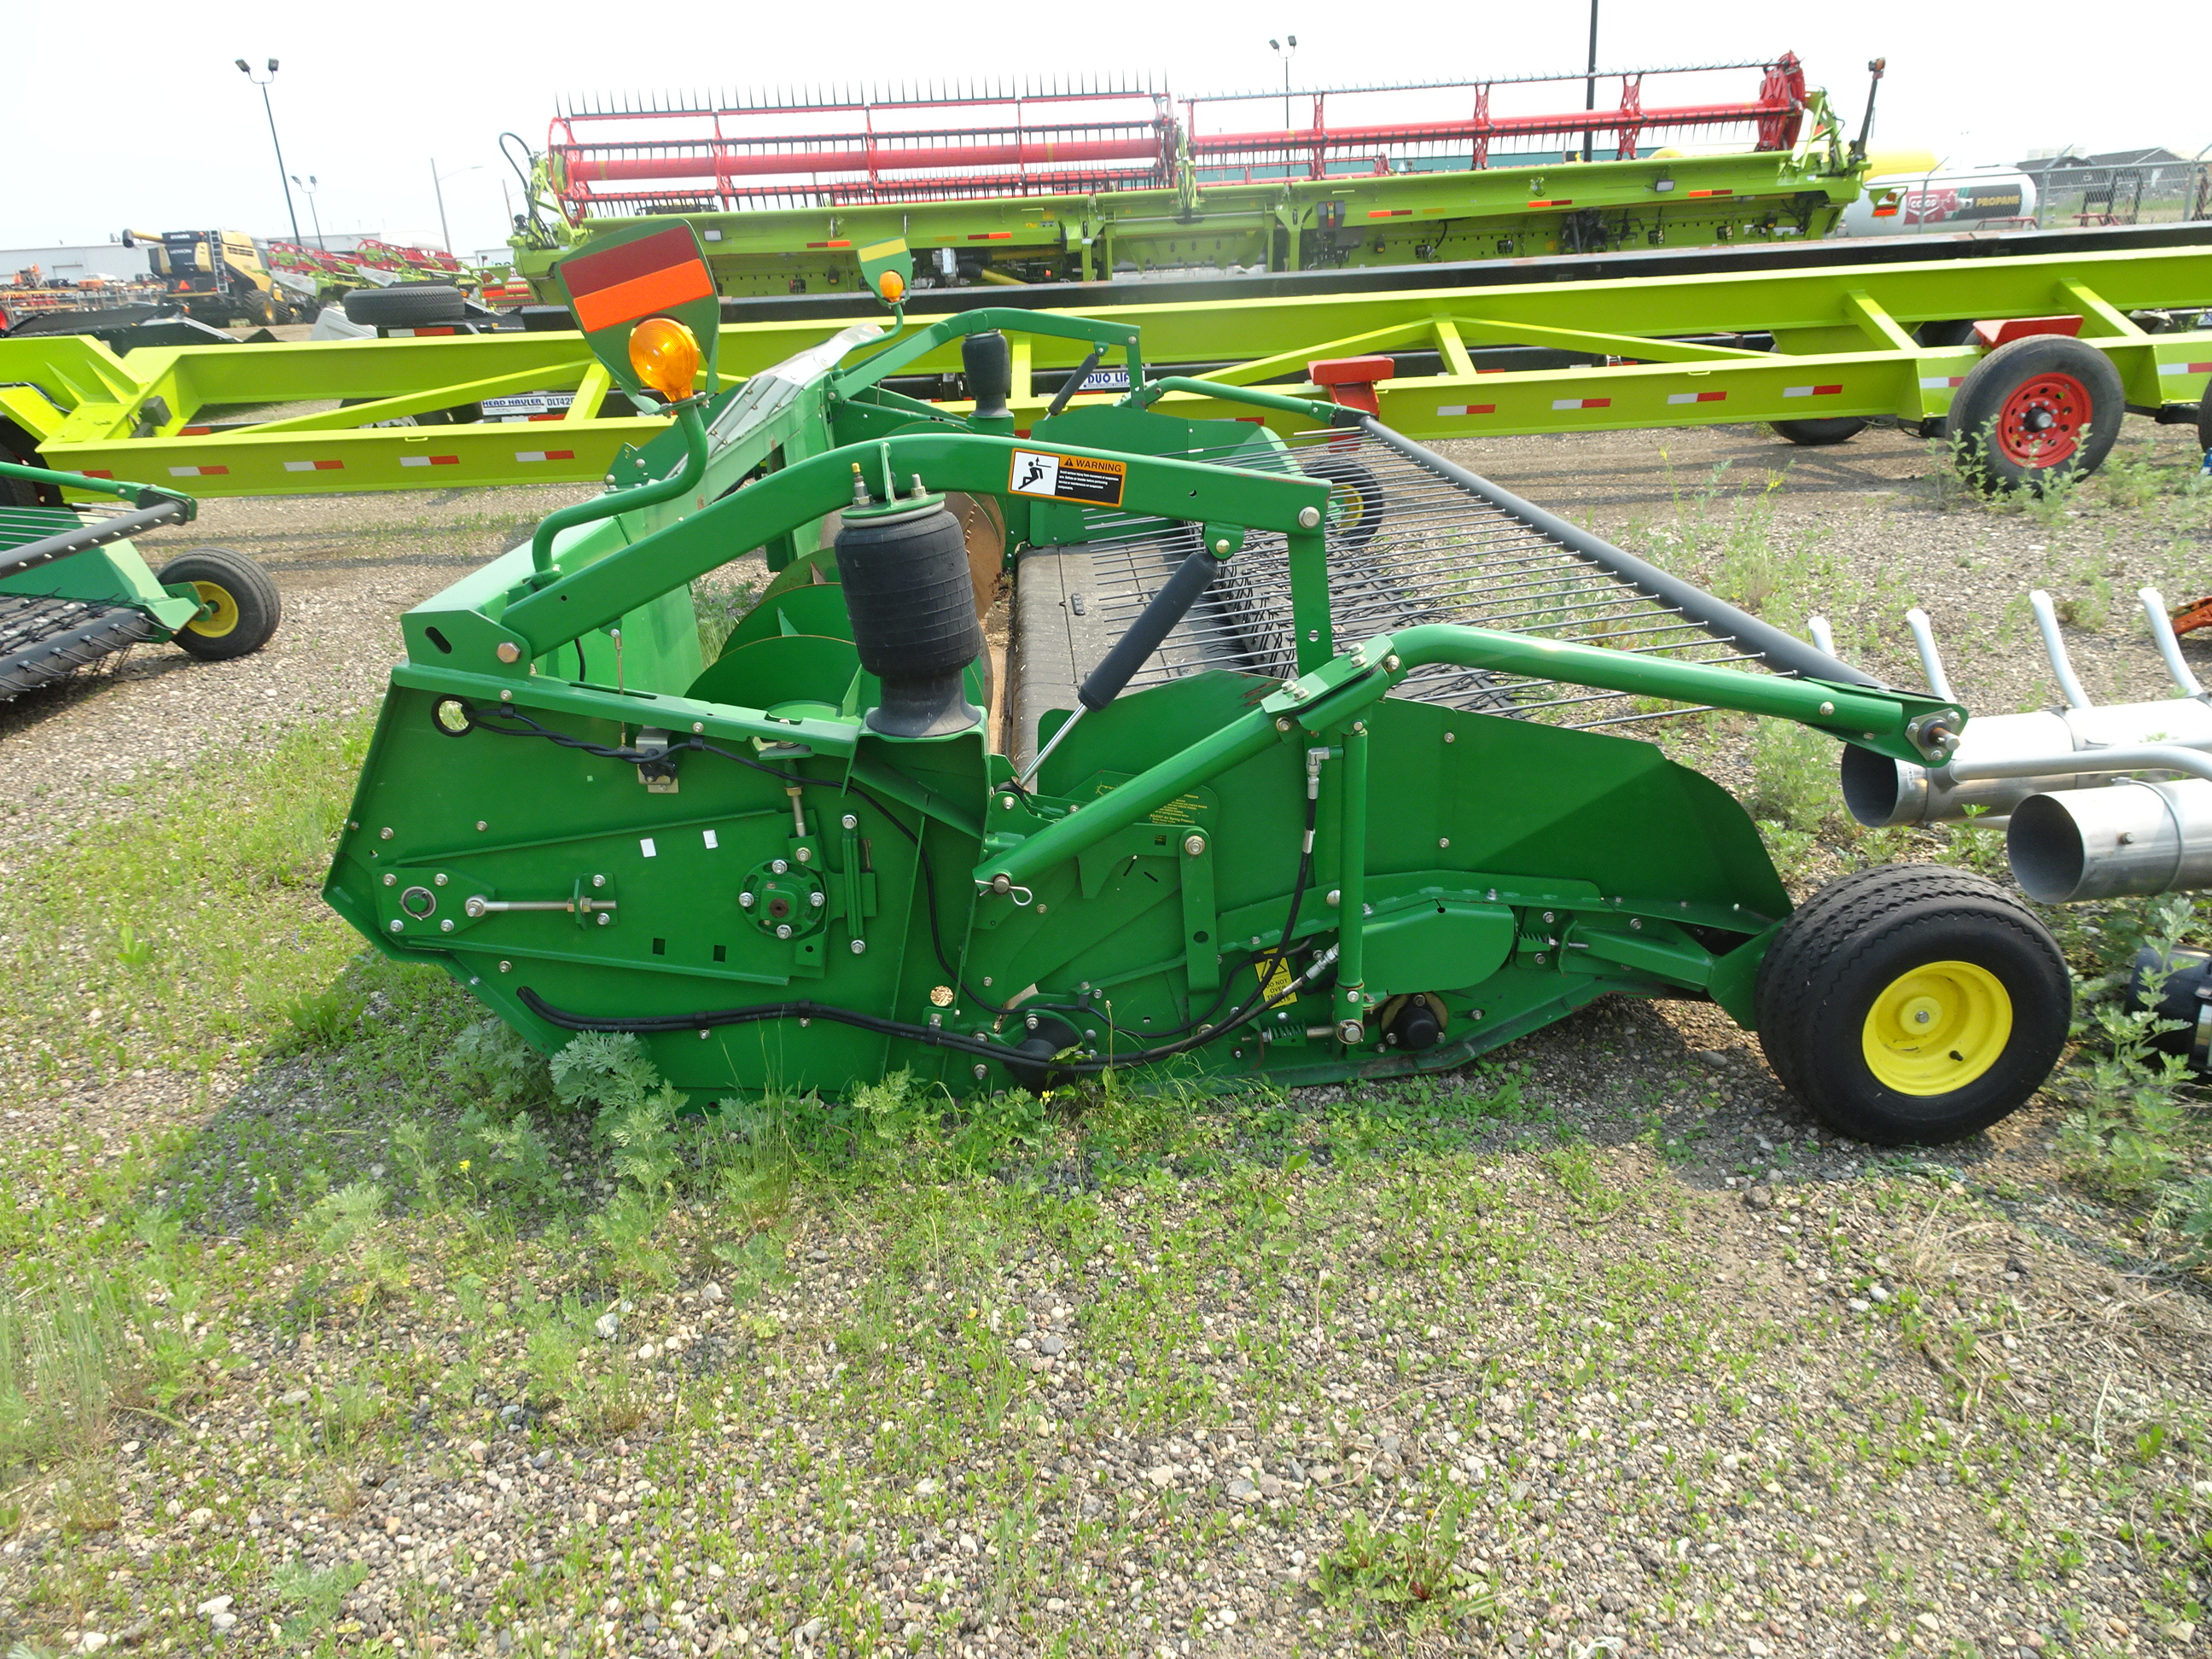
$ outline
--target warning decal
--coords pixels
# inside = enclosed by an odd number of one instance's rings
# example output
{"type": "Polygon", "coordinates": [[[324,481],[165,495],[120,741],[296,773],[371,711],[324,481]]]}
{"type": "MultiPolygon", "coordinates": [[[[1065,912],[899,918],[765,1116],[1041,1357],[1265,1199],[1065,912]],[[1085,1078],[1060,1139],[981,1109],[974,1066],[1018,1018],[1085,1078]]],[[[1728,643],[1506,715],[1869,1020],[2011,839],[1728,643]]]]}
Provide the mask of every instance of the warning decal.
{"type": "Polygon", "coordinates": [[[1255,974],[1264,980],[1262,993],[1269,1007],[1284,998],[1295,986],[1297,979],[1285,961],[1279,957],[1262,960],[1255,964],[1255,974]]]}
{"type": "Polygon", "coordinates": [[[1110,507],[1121,505],[1127,468],[1125,462],[1096,458],[1063,455],[1017,449],[1011,459],[1009,492],[1110,507]]]}

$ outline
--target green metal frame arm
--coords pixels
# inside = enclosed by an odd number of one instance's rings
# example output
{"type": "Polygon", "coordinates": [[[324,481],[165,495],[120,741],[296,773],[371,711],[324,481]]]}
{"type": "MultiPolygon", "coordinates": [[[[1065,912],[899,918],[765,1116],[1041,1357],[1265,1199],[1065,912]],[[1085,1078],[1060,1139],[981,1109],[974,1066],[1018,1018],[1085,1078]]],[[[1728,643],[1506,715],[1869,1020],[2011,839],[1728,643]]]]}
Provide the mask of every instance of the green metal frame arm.
{"type": "Polygon", "coordinates": [[[1011,307],[986,307],[945,318],[897,340],[832,378],[831,396],[847,398],[957,339],[995,329],[1124,347],[1133,386],[1142,381],[1142,366],[1138,329],[1134,325],[1101,322],[1090,318],[1011,307]]]}
{"type": "MultiPolygon", "coordinates": [[[[1688,703],[1698,703],[1792,720],[1899,760],[1922,765],[1937,763],[1941,738],[1917,736],[1934,726],[1955,738],[1968,719],[1963,707],[1931,697],[1724,668],[1461,625],[1424,624],[1370,639],[1349,659],[1358,666],[1380,665],[1393,685],[1413,668],[1436,664],[1486,669],[1688,703]]],[[[1378,684],[1368,701],[1388,688],[1378,684]]]]}
{"type": "Polygon", "coordinates": [[[1376,637],[1267,698],[1260,708],[977,867],[975,880],[987,886],[1001,876],[1019,886],[1265,749],[1287,719],[1296,732],[1312,733],[1341,724],[1388,694],[1413,668],[1436,664],[1484,669],[1790,719],[1897,759],[1925,765],[1938,760],[1945,732],[1954,738],[1966,722],[1964,708],[1933,699],[1672,660],[1460,625],[1426,624],[1376,637]]]}
{"type": "MultiPolygon", "coordinates": [[[[1121,510],[1136,515],[1283,532],[1295,556],[1307,544],[1318,552],[1328,487],[1327,480],[1258,472],[1202,463],[973,434],[949,427],[842,447],[785,468],[511,604],[498,620],[524,644],[526,659],[544,654],[755,547],[851,503],[854,465],[879,496],[888,478],[903,486],[919,473],[927,489],[1008,496],[1016,451],[1025,449],[1110,461],[1127,469],[1121,510]]],[[[634,491],[609,498],[621,512],[639,500],[634,491]]]]}
{"type": "Polygon", "coordinates": [[[694,487],[704,473],[708,458],[708,436],[697,398],[676,406],[677,428],[685,441],[681,465],[665,478],[625,490],[616,490],[557,510],[543,520],[532,538],[533,572],[540,575],[551,572],[554,539],[563,530],[672,500],[694,487]]]}
{"type": "Polygon", "coordinates": [[[978,885],[989,886],[1001,875],[1012,885],[1024,885],[1063,860],[1071,859],[1209,779],[1261,753],[1280,738],[1273,714],[1256,708],[1121,785],[1103,797],[977,866],[974,873],[978,885]]]}
{"type": "Polygon", "coordinates": [[[1446,319],[1462,335],[1482,340],[1594,352],[1645,362],[1694,363],[1734,360],[1771,361],[1771,354],[1742,349],[1658,337],[1484,319],[1455,313],[1446,319]]]}

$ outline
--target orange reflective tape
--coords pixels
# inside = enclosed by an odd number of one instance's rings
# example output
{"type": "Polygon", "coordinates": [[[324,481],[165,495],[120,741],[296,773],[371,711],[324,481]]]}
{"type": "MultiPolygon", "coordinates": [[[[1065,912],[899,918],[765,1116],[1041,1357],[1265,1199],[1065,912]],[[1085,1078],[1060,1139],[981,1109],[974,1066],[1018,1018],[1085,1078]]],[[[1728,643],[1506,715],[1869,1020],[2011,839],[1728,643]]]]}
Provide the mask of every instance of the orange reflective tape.
{"type": "Polygon", "coordinates": [[[589,293],[571,295],[578,323],[586,332],[594,332],[713,295],[713,283],[705,264],[694,258],[678,265],[662,268],[589,293]]]}

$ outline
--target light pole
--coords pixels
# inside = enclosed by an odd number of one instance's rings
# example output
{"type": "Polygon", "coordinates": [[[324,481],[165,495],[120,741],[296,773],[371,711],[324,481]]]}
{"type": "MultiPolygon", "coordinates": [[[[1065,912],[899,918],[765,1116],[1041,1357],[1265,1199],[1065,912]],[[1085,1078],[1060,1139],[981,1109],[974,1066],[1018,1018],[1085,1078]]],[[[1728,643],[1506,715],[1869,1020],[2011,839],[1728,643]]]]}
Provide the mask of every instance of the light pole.
{"type": "MultiPolygon", "coordinates": [[[[1590,0],[1588,60],[1588,79],[1586,84],[1586,111],[1595,113],[1599,10],[1599,0],[1590,0]]],[[[1592,161],[1594,132],[1586,129],[1583,146],[1583,160],[1586,162],[1592,161]]]]}
{"type": "Polygon", "coordinates": [[[1291,130],[1291,63],[1297,44],[1295,35],[1287,35],[1280,41],[1271,38],[1268,44],[1281,59],[1284,70],[1285,96],[1285,122],[1286,132],[1291,130]]]}
{"type": "Polygon", "coordinates": [[[286,173],[267,88],[278,70],[278,60],[273,57],[266,60],[267,72],[266,76],[256,76],[246,58],[234,59],[237,68],[261,89],[274,149],[286,200],[294,243],[301,240],[290,187],[289,175],[286,173]]]}
{"type": "Polygon", "coordinates": [[[311,208],[311,220],[316,228],[318,249],[327,252],[325,243],[319,228],[319,211],[315,204],[316,176],[309,174],[303,184],[297,175],[289,175],[292,183],[300,185],[303,193],[309,194],[311,208]]]}
{"type": "Polygon", "coordinates": [[[445,179],[458,176],[470,171],[482,170],[480,163],[439,174],[433,157],[430,162],[434,177],[434,191],[436,196],[441,221],[441,235],[445,243],[445,251],[451,256],[457,257],[453,247],[442,196],[442,183],[445,179]]]}

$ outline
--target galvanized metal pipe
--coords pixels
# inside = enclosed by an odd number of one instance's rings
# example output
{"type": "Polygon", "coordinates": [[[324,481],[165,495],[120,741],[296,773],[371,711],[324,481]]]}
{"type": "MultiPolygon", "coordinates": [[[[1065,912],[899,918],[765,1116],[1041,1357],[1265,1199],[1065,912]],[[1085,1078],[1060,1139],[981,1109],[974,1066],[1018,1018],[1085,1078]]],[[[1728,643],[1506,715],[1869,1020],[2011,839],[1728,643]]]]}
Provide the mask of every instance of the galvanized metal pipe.
{"type": "Polygon", "coordinates": [[[2183,658],[2161,592],[2155,587],[2145,586],[2137,590],[2151,635],[2171,678],[2185,697],[2202,698],[2208,695],[2183,658]]]}
{"type": "Polygon", "coordinates": [[[2029,593],[2031,609],[2055,678],[2069,708],[2087,709],[2094,704],[2074,672],[2050,595],[2038,588],[2029,593]]]}
{"type": "Polygon", "coordinates": [[[1934,638],[1930,619],[1923,610],[1914,606],[1905,612],[1905,620],[1913,638],[1927,684],[1936,696],[1947,701],[1957,701],[1943,666],[1934,638]]]}
{"type": "Polygon", "coordinates": [[[2197,756],[2199,775],[2168,784],[2130,780],[2104,788],[2031,797],[2014,810],[2008,832],[2007,854],[2014,875],[2029,896],[2046,903],[2066,902],[2212,887],[2212,757],[2197,756]]]}
{"type": "Polygon", "coordinates": [[[1839,781],[1847,807],[1858,823],[1874,828],[1963,819],[1975,811],[2002,817],[2033,794],[2100,787],[2124,771],[2149,769],[2187,771],[2212,753],[2212,707],[2195,699],[2176,699],[1995,716],[1970,723],[1949,764],[1936,769],[1847,749],[1839,760],[1839,781]],[[2182,763],[2127,758],[2137,755],[2180,756],[2182,763]]]}

